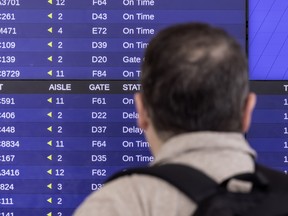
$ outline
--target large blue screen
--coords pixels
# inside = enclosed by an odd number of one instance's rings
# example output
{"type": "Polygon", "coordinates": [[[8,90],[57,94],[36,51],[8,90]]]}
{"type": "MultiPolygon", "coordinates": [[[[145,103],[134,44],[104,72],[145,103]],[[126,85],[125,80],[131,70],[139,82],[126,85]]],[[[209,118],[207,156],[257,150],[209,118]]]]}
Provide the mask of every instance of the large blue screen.
{"type": "Polygon", "coordinates": [[[288,80],[288,30],[287,26],[288,20],[288,0],[249,0],[249,52],[250,74],[250,80],[288,80]]]}
{"type": "Polygon", "coordinates": [[[181,22],[200,21],[210,23],[224,28],[237,38],[244,48],[245,42],[245,1],[216,0],[54,0],[0,0],[0,180],[0,216],[70,216],[76,207],[89,193],[102,187],[105,179],[115,172],[133,166],[143,166],[153,160],[141,129],[136,126],[137,115],[134,108],[133,93],[141,88],[138,82],[143,51],[147,46],[149,39],[165,26],[181,22]]]}

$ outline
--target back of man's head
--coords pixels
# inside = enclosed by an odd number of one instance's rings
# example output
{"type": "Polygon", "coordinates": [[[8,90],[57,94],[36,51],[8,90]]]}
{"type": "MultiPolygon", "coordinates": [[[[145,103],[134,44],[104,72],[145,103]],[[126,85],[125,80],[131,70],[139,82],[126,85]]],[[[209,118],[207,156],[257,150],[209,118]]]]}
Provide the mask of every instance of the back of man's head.
{"type": "Polygon", "coordinates": [[[238,132],[242,131],[242,119],[243,109],[248,92],[248,81],[247,62],[246,57],[241,48],[236,41],[223,30],[204,24],[185,24],[173,26],[163,30],[156,35],[149,44],[145,54],[145,58],[142,67],[142,76],[141,80],[142,88],[142,99],[154,126],[159,135],[166,139],[177,134],[195,131],[233,131],[238,132]]]}

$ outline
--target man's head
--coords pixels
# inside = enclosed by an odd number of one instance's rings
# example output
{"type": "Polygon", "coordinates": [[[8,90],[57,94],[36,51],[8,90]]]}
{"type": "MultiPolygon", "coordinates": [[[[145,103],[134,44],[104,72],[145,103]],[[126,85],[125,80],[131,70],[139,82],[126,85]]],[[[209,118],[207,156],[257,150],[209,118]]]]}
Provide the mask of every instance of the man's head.
{"type": "Polygon", "coordinates": [[[144,60],[142,66],[142,75],[141,80],[142,88],[142,92],[136,95],[136,103],[140,118],[138,122],[140,127],[148,130],[147,126],[152,126],[160,140],[164,141],[175,135],[188,132],[199,131],[242,132],[247,130],[249,126],[250,116],[247,123],[243,121],[246,119],[247,101],[252,98],[252,102],[248,108],[252,112],[255,100],[255,95],[249,96],[247,62],[246,57],[241,48],[236,41],[223,30],[203,24],[197,24],[195,23],[178,25],[165,29],[158,33],[151,41],[145,53],[144,60]]]}

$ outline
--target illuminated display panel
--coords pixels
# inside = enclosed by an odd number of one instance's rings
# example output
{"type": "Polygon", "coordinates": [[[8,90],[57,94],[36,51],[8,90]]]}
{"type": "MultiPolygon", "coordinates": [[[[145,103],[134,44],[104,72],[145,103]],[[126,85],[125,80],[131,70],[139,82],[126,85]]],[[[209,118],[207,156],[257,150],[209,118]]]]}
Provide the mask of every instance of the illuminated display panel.
{"type": "Polygon", "coordinates": [[[143,131],[136,126],[137,115],[134,108],[133,93],[141,88],[138,82],[143,52],[150,38],[162,28],[169,25],[182,22],[199,21],[207,22],[225,29],[238,39],[241,44],[245,47],[245,1],[218,0],[217,2],[210,0],[193,1],[181,0],[125,0],[121,1],[99,0],[0,0],[0,153],[0,216],[56,215],[58,216],[71,215],[75,208],[89,193],[100,188],[107,177],[115,172],[130,167],[147,165],[153,158],[148,150],[149,144],[144,140],[143,131]]]}
{"type": "Polygon", "coordinates": [[[249,11],[250,9],[249,18],[249,49],[250,77],[251,80],[288,80],[288,63],[287,59],[288,55],[288,30],[287,26],[288,16],[288,2],[284,0],[249,0],[249,11]]]}
{"type": "Polygon", "coordinates": [[[249,27],[249,38],[248,42],[249,46],[250,77],[252,90],[256,92],[258,96],[256,108],[254,112],[251,130],[247,135],[247,139],[258,152],[258,161],[269,166],[280,170],[287,173],[288,153],[287,155],[288,145],[288,123],[287,125],[288,115],[287,109],[288,103],[287,93],[288,89],[287,83],[288,73],[288,31],[287,27],[288,19],[288,1],[284,0],[249,0],[249,11],[248,15],[249,27]]]}

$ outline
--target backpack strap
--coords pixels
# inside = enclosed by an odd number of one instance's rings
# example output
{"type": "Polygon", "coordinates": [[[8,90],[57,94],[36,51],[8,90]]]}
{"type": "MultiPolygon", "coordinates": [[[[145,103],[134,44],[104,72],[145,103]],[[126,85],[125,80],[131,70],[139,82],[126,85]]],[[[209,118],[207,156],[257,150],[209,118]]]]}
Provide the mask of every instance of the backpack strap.
{"type": "MultiPolygon", "coordinates": [[[[197,203],[199,203],[206,198],[213,194],[217,193],[218,188],[218,184],[212,179],[206,175],[202,172],[192,167],[182,164],[166,164],[162,165],[158,165],[150,167],[130,169],[118,173],[109,178],[107,182],[123,176],[135,174],[141,174],[150,175],[164,180],[180,190],[192,200],[197,203]]],[[[276,191],[284,192],[282,191],[288,192],[288,176],[276,171],[263,166],[255,162],[255,173],[249,173],[233,176],[223,181],[220,185],[220,187],[226,187],[227,183],[232,179],[237,179],[252,182],[254,186],[253,189],[256,190],[262,190],[263,192],[267,190],[275,192],[276,191]]]]}
{"type": "Polygon", "coordinates": [[[269,183],[269,190],[277,192],[284,192],[288,193],[288,176],[283,173],[280,172],[269,168],[256,163],[255,167],[256,173],[260,173],[264,175],[267,179],[269,183]]]}
{"type": "Polygon", "coordinates": [[[197,203],[201,202],[205,198],[211,195],[216,192],[217,184],[216,182],[200,171],[196,169],[186,165],[180,164],[167,164],[163,165],[141,168],[131,169],[118,173],[110,178],[109,178],[108,182],[117,178],[128,175],[137,174],[144,174],[149,175],[160,178],[171,184],[180,190],[192,200],[197,203]]]}
{"type": "Polygon", "coordinates": [[[287,216],[288,214],[288,206],[286,202],[288,199],[288,176],[283,173],[280,172],[266,167],[256,163],[255,166],[256,174],[259,173],[263,175],[267,180],[269,184],[268,185],[267,192],[265,197],[266,197],[258,206],[247,213],[246,216],[256,216],[254,215],[269,216],[273,215],[282,216],[287,216]]]}
{"type": "MultiPolygon", "coordinates": [[[[197,169],[185,165],[177,164],[166,164],[157,166],[142,168],[130,169],[119,173],[111,177],[108,182],[123,176],[138,174],[142,174],[149,175],[160,178],[171,184],[187,195],[190,199],[198,204],[206,198],[217,193],[219,186],[216,182],[197,169]]],[[[276,215],[281,216],[288,216],[288,205],[285,203],[288,199],[288,176],[281,173],[257,164],[256,165],[256,173],[263,174],[264,180],[260,177],[260,183],[265,185],[268,184],[267,190],[263,190],[263,188],[256,187],[255,190],[260,189],[265,195],[266,199],[255,208],[245,214],[245,216],[253,216],[257,215],[266,216],[276,215]]],[[[252,182],[259,180],[254,178],[252,173],[232,177],[225,181],[235,178],[246,180],[251,180],[252,175],[252,182]]]]}

